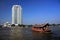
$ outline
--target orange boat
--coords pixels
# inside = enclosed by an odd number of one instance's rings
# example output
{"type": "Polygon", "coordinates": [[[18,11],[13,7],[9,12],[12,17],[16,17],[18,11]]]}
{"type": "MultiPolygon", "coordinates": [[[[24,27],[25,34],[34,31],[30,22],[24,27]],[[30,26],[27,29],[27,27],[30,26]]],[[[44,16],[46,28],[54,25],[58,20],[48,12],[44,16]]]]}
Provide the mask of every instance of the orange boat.
{"type": "Polygon", "coordinates": [[[41,27],[33,26],[32,29],[32,31],[43,32],[51,32],[51,30],[48,30],[50,29],[46,26],[41,27]]]}

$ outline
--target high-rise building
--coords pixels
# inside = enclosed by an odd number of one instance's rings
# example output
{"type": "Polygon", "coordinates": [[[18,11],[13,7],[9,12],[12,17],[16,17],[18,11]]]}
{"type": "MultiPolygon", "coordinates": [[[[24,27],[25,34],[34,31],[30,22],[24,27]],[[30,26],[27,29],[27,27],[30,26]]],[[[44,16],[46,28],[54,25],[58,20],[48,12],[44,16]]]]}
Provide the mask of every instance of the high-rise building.
{"type": "Polygon", "coordinates": [[[21,14],[22,10],[22,9],[20,5],[13,5],[12,10],[12,24],[22,24],[22,12],[21,14]]]}

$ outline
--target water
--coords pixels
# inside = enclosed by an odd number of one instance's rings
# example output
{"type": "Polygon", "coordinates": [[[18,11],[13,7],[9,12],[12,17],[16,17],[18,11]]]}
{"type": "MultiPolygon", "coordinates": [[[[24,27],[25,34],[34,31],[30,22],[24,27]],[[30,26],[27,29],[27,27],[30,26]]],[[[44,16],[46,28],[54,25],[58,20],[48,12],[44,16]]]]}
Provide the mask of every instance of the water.
{"type": "Polygon", "coordinates": [[[60,40],[60,26],[53,26],[55,27],[51,26],[50,28],[52,31],[52,33],[45,33],[33,32],[31,29],[31,27],[17,27],[5,28],[0,28],[0,40],[60,40]]]}

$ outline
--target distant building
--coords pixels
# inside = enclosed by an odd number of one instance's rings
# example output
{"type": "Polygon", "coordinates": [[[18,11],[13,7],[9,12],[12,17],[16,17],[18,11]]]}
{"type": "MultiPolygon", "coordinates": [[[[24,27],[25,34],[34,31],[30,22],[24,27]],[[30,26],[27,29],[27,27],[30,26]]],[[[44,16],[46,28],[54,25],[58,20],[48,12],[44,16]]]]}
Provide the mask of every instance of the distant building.
{"type": "Polygon", "coordinates": [[[7,23],[4,23],[3,27],[11,27],[11,24],[9,22],[5,22],[7,23]]]}
{"type": "Polygon", "coordinates": [[[22,24],[22,9],[20,5],[13,5],[12,10],[12,24],[22,24]]]}

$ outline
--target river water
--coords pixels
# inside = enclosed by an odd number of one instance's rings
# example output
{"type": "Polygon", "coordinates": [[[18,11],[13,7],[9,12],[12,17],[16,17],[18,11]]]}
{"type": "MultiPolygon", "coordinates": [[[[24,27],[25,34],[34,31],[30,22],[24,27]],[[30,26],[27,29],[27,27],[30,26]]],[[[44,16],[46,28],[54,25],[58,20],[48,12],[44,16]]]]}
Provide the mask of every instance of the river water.
{"type": "Polygon", "coordinates": [[[51,26],[50,29],[52,30],[51,33],[44,33],[34,32],[30,29],[33,27],[16,27],[4,28],[0,28],[0,40],[60,40],[60,26],[51,26]]]}

